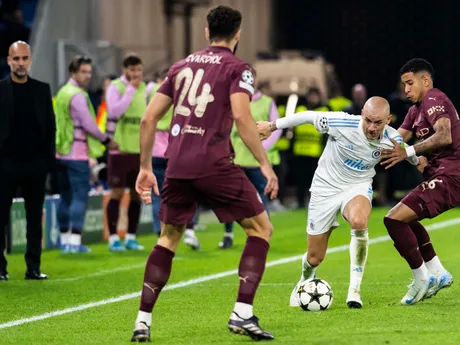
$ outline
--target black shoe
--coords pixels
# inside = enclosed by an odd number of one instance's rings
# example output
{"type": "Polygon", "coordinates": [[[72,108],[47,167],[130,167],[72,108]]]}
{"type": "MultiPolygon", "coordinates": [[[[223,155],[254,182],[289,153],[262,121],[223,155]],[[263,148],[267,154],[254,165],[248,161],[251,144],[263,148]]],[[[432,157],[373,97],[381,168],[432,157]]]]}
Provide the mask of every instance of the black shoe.
{"type": "Polygon", "coordinates": [[[143,322],[138,322],[140,323],[137,323],[131,339],[131,342],[150,342],[150,328],[147,324],[143,322]]]}
{"type": "Polygon", "coordinates": [[[274,336],[269,332],[264,330],[259,326],[258,319],[255,315],[248,319],[242,319],[237,313],[233,312],[228,323],[228,327],[231,332],[237,334],[244,335],[248,336],[254,340],[258,341],[263,340],[273,340],[274,336]]]}
{"type": "Polygon", "coordinates": [[[25,275],[25,280],[47,280],[48,278],[48,276],[39,272],[40,271],[27,271],[25,275]]]}
{"type": "Polygon", "coordinates": [[[9,280],[9,277],[7,273],[5,272],[0,272],[0,281],[4,281],[9,280]]]}
{"type": "Polygon", "coordinates": [[[362,304],[357,301],[349,301],[348,300],[347,305],[350,309],[360,309],[362,308],[362,304]]]}
{"type": "Polygon", "coordinates": [[[229,249],[233,247],[233,238],[229,236],[224,236],[223,241],[219,243],[219,247],[222,249],[229,249]]]}

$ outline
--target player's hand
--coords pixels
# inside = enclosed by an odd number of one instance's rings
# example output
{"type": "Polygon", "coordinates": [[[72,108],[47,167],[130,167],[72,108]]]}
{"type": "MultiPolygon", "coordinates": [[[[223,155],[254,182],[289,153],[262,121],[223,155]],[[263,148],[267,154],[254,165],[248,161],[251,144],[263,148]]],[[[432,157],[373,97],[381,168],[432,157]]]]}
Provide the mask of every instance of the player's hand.
{"type": "Polygon", "coordinates": [[[427,158],[423,156],[419,156],[419,161],[417,166],[417,170],[421,173],[423,174],[425,168],[429,165],[428,162],[427,158]]]}
{"type": "Polygon", "coordinates": [[[264,193],[269,196],[270,199],[275,199],[277,196],[278,190],[279,188],[278,183],[278,179],[270,164],[266,164],[268,165],[261,165],[261,169],[262,173],[266,179],[267,183],[265,188],[264,193]]]}
{"type": "Polygon", "coordinates": [[[158,183],[154,174],[152,170],[141,169],[138,175],[136,183],[136,190],[140,196],[143,201],[147,204],[152,204],[152,190],[157,195],[159,195],[158,183]]]}
{"type": "Polygon", "coordinates": [[[272,131],[270,127],[271,126],[271,122],[267,121],[260,121],[258,122],[257,123],[257,127],[259,134],[260,139],[263,140],[267,139],[272,133],[272,131]]]}
{"type": "Polygon", "coordinates": [[[118,150],[119,146],[117,142],[112,139],[111,139],[107,145],[107,148],[110,150],[118,150]]]}
{"type": "Polygon", "coordinates": [[[386,166],[385,169],[388,169],[407,158],[407,154],[405,149],[398,143],[393,139],[391,137],[390,139],[394,146],[392,149],[383,149],[382,152],[382,156],[383,158],[380,164],[386,166]]]}

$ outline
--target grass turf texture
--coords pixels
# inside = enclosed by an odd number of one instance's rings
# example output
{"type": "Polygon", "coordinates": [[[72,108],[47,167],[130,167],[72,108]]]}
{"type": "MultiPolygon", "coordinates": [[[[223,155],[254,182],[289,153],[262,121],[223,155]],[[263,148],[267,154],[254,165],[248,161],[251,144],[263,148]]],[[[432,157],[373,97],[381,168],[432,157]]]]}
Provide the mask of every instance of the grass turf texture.
{"type": "MultiPolygon", "coordinates": [[[[276,343],[285,344],[456,344],[460,343],[460,316],[457,285],[442,291],[434,298],[409,307],[400,306],[399,301],[405,293],[411,277],[410,269],[389,241],[371,244],[362,288],[363,310],[349,310],[345,303],[349,277],[349,250],[343,247],[328,255],[318,271],[318,276],[331,284],[335,297],[331,309],[323,312],[307,312],[288,306],[290,294],[300,275],[300,259],[267,267],[256,298],[254,310],[261,320],[261,326],[274,333],[276,343]]],[[[86,255],[63,255],[58,251],[44,252],[42,259],[42,271],[50,276],[50,281],[23,281],[25,266],[22,255],[8,256],[10,281],[0,283],[0,344],[113,344],[128,344],[139,304],[138,297],[2,329],[5,323],[140,291],[145,263],[150,249],[140,252],[109,253],[106,244],[92,245],[93,253],[86,255]]],[[[162,292],[153,315],[152,342],[164,344],[235,344],[251,342],[249,338],[230,334],[226,325],[237,294],[238,278],[235,273],[221,278],[192,284],[162,292]]],[[[175,259],[170,284],[236,269],[245,239],[243,231],[235,227],[235,248],[224,251],[216,246],[223,236],[223,225],[212,224],[203,232],[197,232],[203,248],[196,253],[181,243],[175,259]]],[[[297,211],[272,215],[275,230],[268,258],[269,262],[302,254],[305,250],[305,211],[297,211]]],[[[458,223],[445,226],[430,233],[432,240],[444,266],[456,277],[460,276],[458,244],[460,240],[460,210],[452,210],[434,220],[426,220],[424,224],[446,224],[445,221],[458,219],[458,223]]],[[[368,230],[371,239],[386,235],[382,219],[387,210],[375,208],[372,213],[368,230]]],[[[330,248],[349,244],[350,238],[349,227],[341,220],[341,226],[333,232],[329,244],[330,248]]],[[[142,236],[139,241],[149,249],[155,244],[156,236],[142,236]]]]}

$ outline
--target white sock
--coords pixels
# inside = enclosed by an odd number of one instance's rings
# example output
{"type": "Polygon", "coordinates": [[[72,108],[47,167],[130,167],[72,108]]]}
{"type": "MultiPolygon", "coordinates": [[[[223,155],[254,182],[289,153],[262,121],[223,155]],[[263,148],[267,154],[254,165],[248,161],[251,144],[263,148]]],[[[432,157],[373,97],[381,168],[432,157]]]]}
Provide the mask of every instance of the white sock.
{"type": "Polygon", "coordinates": [[[136,240],[136,235],[134,234],[127,233],[125,236],[125,241],[134,240],[136,240]]]}
{"type": "Polygon", "coordinates": [[[247,319],[253,316],[253,306],[249,304],[238,302],[236,302],[233,311],[239,316],[244,319],[247,319]]]}
{"type": "Polygon", "coordinates": [[[61,245],[69,245],[70,243],[70,239],[71,231],[69,230],[68,232],[62,233],[62,232],[60,233],[61,245]]]}
{"type": "Polygon", "coordinates": [[[430,274],[437,276],[444,274],[446,272],[448,272],[446,270],[441,263],[438,257],[439,256],[434,256],[431,260],[425,263],[426,266],[430,274]]]}
{"type": "Polygon", "coordinates": [[[424,281],[428,280],[428,270],[424,262],[420,267],[416,269],[412,269],[413,275],[415,280],[424,280],[424,281]]]}
{"type": "Polygon", "coordinates": [[[350,258],[350,282],[349,289],[360,291],[360,287],[363,277],[364,270],[368,254],[369,238],[367,229],[363,230],[357,230],[351,229],[351,238],[349,250],[350,258]]]}
{"type": "Polygon", "coordinates": [[[142,312],[144,311],[139,311],[136,320],[136,324],[142,322],[146,323],[148,327],[149,326],[150,328],[152,321],[152,313],[142,312]]]}
{"type": "Polygon", "coordinates": [[[187,237],[195,237],[195,231],[192,229],[186,229],[184,235],[187,237]]]}
{"type": "Polygon", "coordinates": [[[74,233],[70,234],[70,245],[79,246],[81,245],[81,234],[72,234],[74,233]]]}
{"type": "Polygon", "coordinates": [[[110,235],[109,240],[109,244],[112,245],[115,241],[119,241],[120,239],[118,234],[112,234],[114,235],[110,235]]]}
{"type": "Polygon", "coordinates": [[[233,231],[232,233],[224,233],[224,237],[227,237],[233,239],[234,237],[233,231]]]}
{"type": "Polygon", "coordinates": [[[317,268],[317,266],[311,266],[307,259],[307,251],[304,256],[302,258],[302,271],[301,280],[303,281],[308,280],[313,278],[316,272],[317,268]]]}

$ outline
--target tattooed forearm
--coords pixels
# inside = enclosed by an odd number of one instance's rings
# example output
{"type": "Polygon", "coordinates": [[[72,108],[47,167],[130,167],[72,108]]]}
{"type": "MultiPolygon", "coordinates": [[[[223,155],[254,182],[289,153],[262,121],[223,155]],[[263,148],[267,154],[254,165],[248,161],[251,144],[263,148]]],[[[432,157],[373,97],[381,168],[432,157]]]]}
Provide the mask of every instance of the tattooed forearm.
{"type": "Polygon", "coordinates": [[[437,121],[433,127],[435,132],[432,136],[425,140],[421,142],[414,145],[414,148],[417,154],[420,154],[424,152],[429,151],[445,146],[452,144],[451,129],[451,124],[450,119],[446,118],[442,118],[437,121]]]}

